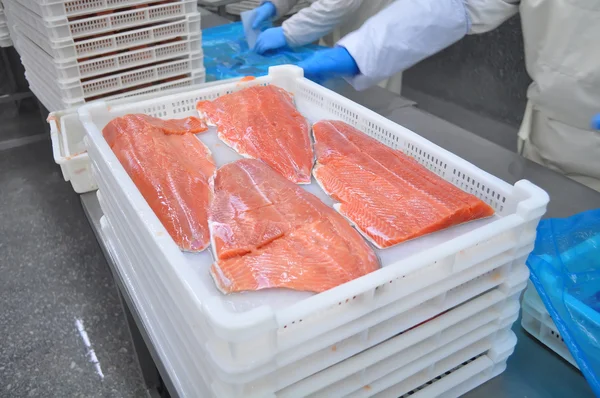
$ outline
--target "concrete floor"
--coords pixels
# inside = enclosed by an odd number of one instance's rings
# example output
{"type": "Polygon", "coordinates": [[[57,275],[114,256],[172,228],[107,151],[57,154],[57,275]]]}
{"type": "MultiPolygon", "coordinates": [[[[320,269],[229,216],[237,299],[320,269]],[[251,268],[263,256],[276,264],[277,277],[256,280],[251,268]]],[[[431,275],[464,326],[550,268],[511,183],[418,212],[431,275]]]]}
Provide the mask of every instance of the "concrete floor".
{"type": "Polygon", "coordinates": [[[59,167],[53,162],[48,134],[37,110],[20,114],[5,107],[0,114],[0,301],[0,397],[145,397],[147,393],[143,384],[113,280],[100,248],[83,212],[78,196],[63,179],[59,167]]]}

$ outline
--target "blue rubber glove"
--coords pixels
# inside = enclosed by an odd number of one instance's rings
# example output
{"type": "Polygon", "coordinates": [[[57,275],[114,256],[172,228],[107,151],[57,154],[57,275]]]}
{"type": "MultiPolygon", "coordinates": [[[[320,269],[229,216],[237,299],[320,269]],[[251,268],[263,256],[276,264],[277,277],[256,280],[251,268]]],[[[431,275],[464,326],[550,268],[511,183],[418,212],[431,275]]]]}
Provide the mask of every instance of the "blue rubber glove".
{"type": "Polygon", "coordinates": [[[595,129],[600,130],[600,114],[597,114],[592,120],[592,127],[595,129]]]}
{"type": "Polygon", "coordinates": [[[344,47],[338,46],[330,49],[319,51],[297,65],[304,69],[304,77],[320,83],[330,78],[337,77],[349,77],[359,75],[360,71],[354,59],[344,47]]]}
{"type": "Polygon", "coordinates": [[[263,54],[267,51],[281,48],[287,45],[284,33],[282,27],[277,27],[268,29],[262,32],[258,37],[255,44],[254,51],[259,54],[263,54]]]}
{"type": "Polygon", "coordinates": [[[263,22],[267,21],[272,18],[276,16],[276,8],[273,3],[268,1],[262,4],[255,9],[255,16],[252,25],[252,29],[258,29],[263,22]]]}

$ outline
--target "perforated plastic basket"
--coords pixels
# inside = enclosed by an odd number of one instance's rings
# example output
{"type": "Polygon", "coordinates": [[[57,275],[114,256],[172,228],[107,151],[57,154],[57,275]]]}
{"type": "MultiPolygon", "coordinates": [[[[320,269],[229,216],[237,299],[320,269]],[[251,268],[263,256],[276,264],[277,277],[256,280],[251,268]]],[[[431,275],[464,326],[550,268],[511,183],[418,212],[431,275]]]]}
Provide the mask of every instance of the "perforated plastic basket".
{"type": "Polygon", "coordinates": [[[59,93],[62,99],[68,101],[76,103],[88,101],[92,98],[102,95],[110,97],[122,90],[132,88],[167,79],[182,76],[191,77],[195,74],[200,73],[204,74],[201,52],[190,54],[184,58],[160,63],[153,66],[146,66],[124,72],[119,72],[103,77],[82,81],[77,80],[65,82],[57,80],[57,74],[55,69],[49,68],[44,69],[43,64],[25,52],[21,51],[21,57],[27,71],[33,71],[36,75],[49,79],[49,86],[59,93]]]}
{"type": "Polygon", "coordinates": [[[20,50],[25,53],[28,58],[37,59],[47,66],[53,68],[56,72],[57,79],[62,82],[75,80],[113,73],[121,70],[138,67],[168,60],[185,57],[190,54],[197,54],[202,57],[201,37],[198,35],[165,44],[158,45],[107,56],[86,61],[73,60],[65,62],[60,62],[54,59],[32,41],[23,35],[19,34],[20,50]]]}
{"type": "Polygon", "coordinates": [[[138,67],[176,58],[182,58],[190,54],[194,54],[202,59],[201,40],[199,35],[189,39],[181,40],[141,49],[81,62],[75,60],[64,62],[59,62],[55,60],[42,49],[29,39],[18,33],[18,47],[23,56],[32,60],[36,60],[36,64],[50,66],[58,80],[67,86],[70,81],[78,80],[95,76],[109,74],[120,70],[138,67]]]}
{"type": "Polygon", "coordinates": [[[100,34],[112,34],[122,30],[180,18],[187,14],[197,12],[195,0],[183,0],[175,2],[148,6],[132,10],[116,12],[106,15],[74,20],[70,21],[66,18],[59,19],[45,20],[35,13],[13,0],[9,0],[5,2],[10,13],[16,15],[30,26],[36,28],[38,32],[54,41],[87,37],[100,34]]]}
{"type": "MultiPolygon", "coordinates": [[[[273,394],[268,394],[258,390],[245,392],[244,397],[305,397],[319,390],[314,396],[342,396],[338,394],[324,395],[329,390],[322,387],[338,388],[342,385],[349,391],[353,391],[352,385],[362,387],[361,380],[376,380],[398,369],[403,369],[416,358],[420,359],[432,353],[435,360],[477,342],[480,349],[484,345],[504,338],[497,333],[504,329],[504,335],[518,316],[518,291],[524,287],[527,273],[517,272],[512,275],[513,288],[506,291],[495,289],[434,319],[425,322],[372,349],[365,351],[360,355],[314,375],[286,389],[273,394]]],[[[110,230],[108,240],[111,247],[119,253],[118,257],[127,260],[117,263],[120,272],[129,275],[128,282],[138,285],[134,287],[138,300],[135,304],[137,308],[152,308],[151,315],[157,319],[148,325],[150,330],[161,329],[173,349],[162,358],[173,366],[171,375],[183,383],[189,382],[192,386],[206,389],[207,380],[213,384],[217,381],[207,376],[206,367],[198,373],[194,373],[193,357],[203,359],[197,352],[190,350],[181,334],[182,327],[173,320],[172,313],[153,284],[156,278],[152,273],[133,267],[130,259],[137,255],[132,245],[117,236],[127,233],[117,219],[112,222],[105,216],[102,221],[104,230],[110,230]],[[111,227],[116,221],[118,228],[111,227]]],[[[204,393],[203,397],[232,398],[232,392],[213,390],[212,395],[204,393]]],[[[341,342],[328,350],[328,355],[334,357],[345,342],[341,342]]],[[[398,324],[398,330],[402,330],[402,325],[398,324]]],[[[104,200],[99,192],[99,200],[104,200]]]]}
{"type": "Polygon", "coordinates": [[[521,323],[523,328],[530,334],[555,352],[574,366],[578,368],[578,366],[561,336],[551,317],[546,309],[533,284],[529,282],[523,298],[522,308],[523,310],[521,323]]]}
{"type": "MultiPolygon", "coordinates": [[[[476,277],[463,275],[462,284],[453,279],[415,294],[399,305],[389,306],[369,316],[361,318],[337,330],[322,336],[318,342],[303,346],[310,351],[322,347],[313,354],[306,356],[300,351],[290,353],[285,360],[286,365],[274,371],[265,368],[255,379],[248,381],[248,374],[235,380],[221,380],[223,375],[208,364],[204,355],[197,355],[203,348],[195,338],[191,325],[185,322],[186,316],[178,304],[171,301],[165,288],[157,283],[160,279],[160,271],[153,271],[148,267],[138,271],[146,280],[150,290],[161,298],[162,305],[168,307],[169,324],[175,325],[178,331],[176,339],[184,345],[183,352],[195,353],[190,359],[199,377],[209,380],[214,397],[263,397],[280,396],[276,391],[312,393],[315,387],[324,387],[319,382],[299,381],[321,371],[330,376],[325,377],[332,382],[345,376],[337,370],[324,369],[426,321],[446,311],[451,311],[430,324],[438,331],[451,325],[461,323],[460,329],[466,333],[471,330],[464,320],[478,311],[486,312],[481,319],[507,318],[503,315],[495,315],[494,306],[501,307],[504,300],[513,301],[512,311],[514,316],[510,323],[514,322],[518,311],[517,298],[525,287],[529,272],[524,263],[511,269],[506,266],[488,272],[490,264],[473,267],[481,273],[476,277]],[[480,294],[484,295],[460,310],[454,308],[467,300],[480,294]],[[288,387],[298,381],[299,386],[288,387]]],[[[115,228],[115,234],[129,253],[134,265],[149,261],[147,254],[142,253],[136,240],[127,230],[125,217],[102,177],[97,175],[92,167],[93,174],[100,187],[98,195],[105,216],[115,228]]],[[[420,332],[410,333],[402,341],[409,340],[416,336],[425,339],[431,329],[418,327],[420,332]]],[[[386,349],[376,355],[381,359],[387,358],[386,349]]],[[[366,362],[352,368],[357,372],[365,366],[366,362]]]]}
{"type": "MultiPolygon", "coordinates": [[[[42,102],[49,111],[54,112],[63,109],[67,109],[79,106],[85,104],[84,99],[71,100],[56,96],[59,92],[56,86],[52,87],[48,85],[48,81],[31,71],[26,71],[25,74],[31,89],[42,102]]],[[[153,84],[147,87],[129,90],[116,94],[103,97],[106,100],[111,100],[138,96],[147,94],[173,90],[201,84],[205,82],[205,73],[202,69],[202,71],[194,73],[190,76],[177,79],[163,83],[157,84],[153,84]]]]}
{"type": "Polygon", "coordinates": [[[49,20],[85,15],[103,11],[129,7],[142,4],[152,4],[163,0],[74,0],[70,1],[58,0],[19,0],[20,3],[43,18],[49,20]]]}
{"type": "Polygon", "coordinates": [[[62,62],[69,62],[84,58],[97,56],[103,54],[115,52],[180,37],[189,37],[200,33],[200,14],[192,13],[179,20],[160,24],[120,33],[110,34],[99,37],[75,42],[74,39],[52,40],[42,33],[16,17],[17,30],[43,49],[56,60],[62,62]]]}
{"type": "Polygon", "coordinates": [[[302,70],[293,66],[271,67],[269,75],[249,82],[225,84],[174,96],[108,107],[100,102],[81,108],[80,117],[87,131],[88,149],[95,171],[106,180],[105,189],[109,189],[125,215],[129,232],[136,240],[135,248],[150,257],[142,266],[160,271],[160,283],[164,285],[164,300],[170,299],[185,316],[196,343],[205,347],[213,367],[228,382],[246,383],[323,349],[323,336],[347,332],[349,324],[366,316],[379,324],[395,315],[388,309],[404,305],[409,299],[417,301],[420,294],[438,283],[451,279],[488,261],[503,264],[522,264],[532,248],[537,224],[548,203],[548,194],[525,180],[512,186],[488,174],[412,132],[337,94],[302,77],[302,70]],[[344,120],[390,146],[404,151],[443,178],[476,195],[493,207],[497,213],[495,217],[435,233],[378,253],[383,263],[382,269],[320,294],[276,290],[224,296],[216,289],[208,273],[208,266],[212,261],[210,253],[185,254],[180,251],[141,195],[102,137],[101,130],[112,118],[128,113],[141,112],[164,118],[178,118],[196,114],[195,105],[199,99],[211,99],[255,84],[275,84],[293,93],[298,109],[312,122],[326,117],[344,120]]]}

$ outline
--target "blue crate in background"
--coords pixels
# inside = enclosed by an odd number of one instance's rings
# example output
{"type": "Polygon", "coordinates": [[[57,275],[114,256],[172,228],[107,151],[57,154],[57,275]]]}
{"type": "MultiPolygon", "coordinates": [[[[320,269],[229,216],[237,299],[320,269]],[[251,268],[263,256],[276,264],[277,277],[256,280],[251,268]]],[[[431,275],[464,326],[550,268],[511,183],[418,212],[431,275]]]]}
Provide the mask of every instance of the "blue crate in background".
{"type": "Polygon", "coordinates": [[[237,77],[266,75],[270,66],[286,64],[296,64],[307,58],[315,52],[325,48],[318,45],[310,45],[294,48],[286,48],[261,55],[249,50],[245,37],[242,22],[238,22],[202,30],[202,45],[204,53],[204,66],[206,70],[206,81],[220,80],[237,77]]]}
{"type": "Polygon", "coordinates": [[[531,270],[531,279],[570,352],[596,395],[600,395],[600,209],[595,209],[564,219],[549,219],[541,221],[538,227],[535,248],[527,262],[531,270]]]}

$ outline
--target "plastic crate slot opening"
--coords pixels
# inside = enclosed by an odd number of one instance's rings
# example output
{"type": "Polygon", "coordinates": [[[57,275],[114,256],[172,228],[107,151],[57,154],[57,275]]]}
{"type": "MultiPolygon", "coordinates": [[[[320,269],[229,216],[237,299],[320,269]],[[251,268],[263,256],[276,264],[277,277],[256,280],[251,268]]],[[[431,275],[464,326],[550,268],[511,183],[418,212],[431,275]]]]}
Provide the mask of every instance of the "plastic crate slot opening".
{"type": "Polygon", "coordinates": [[[434,378],[414,389],[401,396],[400,398],[407,398],[428,387],[438,381],[458,370],[463,367],[483,356],[487,353],[482,353],[464,362],[457,366],[434,378]]]}
{"type": "Polygon", "coordinates": [[[447,164],[438,158],[417,147],[416,145],[410,142],[406,142],[404,147],[403,152],[412,157],[422,165],[428,169],[441,177],[445,179],[447,164]]]}
{"type": "Polygon", "coordinates": [[[102,0],[78,0],[74,1],[68,1],[64,3],[64,6],[67,14],[69,14],[81,11],[85,11],[89,9],[102,8],[104,5],[102,0]]]}
{"type": "Polygon", "coordinates": [[[504,209],[504,205],[506,201],[506,197],[500,193],[493,190],[486,186],[481,182],[477,180],[472,176],[466,174],[454,168],[452,176],[451,182],[463,190],[476,196],[484,201],[498,212],[500,212],[504,209]]]}
{"type": "Polygon", "coordinates": [[[307,99],[311,102],[317,105],[317,106],[322,107],[324,103],[324,97],[309,88],[304,86],[300,86],[299,89],[300,92],[298,94],[307,99]]]}
{"type": "Polygon", "coordinates": [[[557,339],[564,343],[564,339],[562,338],[560,334],[551,329],[548,330],[550,330],[550,334],[557,339]]]}
{"type": "MultiPolygon", "coordinates": [[[[333,310],[337,307],[340,307],[350,303],[360,297],[355,295],[355,296],[346,299],[342,301],[339,301],[337,305],[332,307],[328,310],[326,310],[321,313],[322,315],[327,313],[332,310],[333,310]]],[[[293,326],[298,325],[304,321],[300,319],[296,321],[292,321],[292,322],[285,325],[279,329],[281,331],[288,330],[293,326]]],[[[310,319],[314,319],[319,318],[318,314],[316,314],[310,319]]]]}

